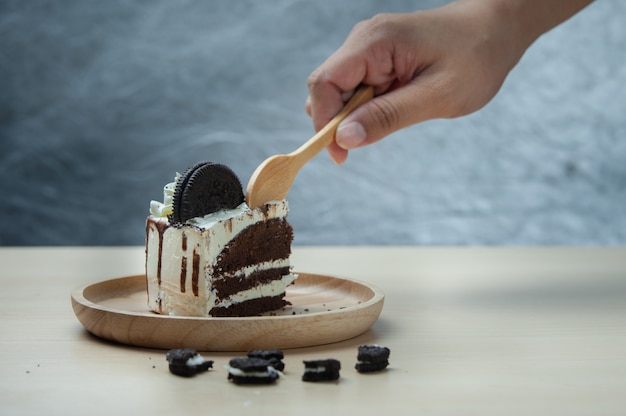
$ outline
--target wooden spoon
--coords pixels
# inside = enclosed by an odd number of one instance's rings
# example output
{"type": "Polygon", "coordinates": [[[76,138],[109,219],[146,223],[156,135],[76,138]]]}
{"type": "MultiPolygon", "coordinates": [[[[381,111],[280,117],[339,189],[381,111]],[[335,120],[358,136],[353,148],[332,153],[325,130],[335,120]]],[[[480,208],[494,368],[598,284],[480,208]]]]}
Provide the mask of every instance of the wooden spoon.
{"type": "Polygon", "coordinates": [[[257,208],[272,200],[281,200],[285,198],[299,170],[310,160],[333,141],[337,127],[346,116],[359,106],[373,97],[373,87],[363,86],[358,88],[352,97],[343,108],[329,123],[310,139],[296,150],[286,155],[276,155],[267,159],[258,166],[252,175],[248,183],[246,193],[246,202],[250,208],[257,208]]]}

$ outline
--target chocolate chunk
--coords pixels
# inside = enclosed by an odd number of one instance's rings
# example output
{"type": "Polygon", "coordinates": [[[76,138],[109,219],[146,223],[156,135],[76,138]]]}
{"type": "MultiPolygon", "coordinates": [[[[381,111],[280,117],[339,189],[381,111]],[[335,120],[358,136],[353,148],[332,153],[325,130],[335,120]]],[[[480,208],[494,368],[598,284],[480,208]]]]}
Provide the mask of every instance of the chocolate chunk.
{"type": "Polygon", "coordinates": [[[175,349],[169,350],[166,354],[166,358],[169,364],[169,370],[174,374],[185,377],[192,377],[198,373],[208,371],[209,368],[212,368],[213,361],[209,360],[205,360],[193,349],[185,348],[187,349],[175,349]]]}
{"type": "Polygon", "coordinates": [[[200,162],[186,170],[177,181],[173,197],[173,211],[168,218],[171,224],[183,224],[188,220],[222,210],[235,208],[244,202],[245,198],[241,183],[233,171],[224,165],[207,162],[200,162]]]}
{"type": "Polygon", "coordinates": [[[356,370],[361,373],[380,371],[386,368],[389,364],[388,359],[390,355],[390,351],[389,348],[376,345],[362,345],[358,347],[357,362],[355,366],[356,370]]]}
{"type": "Polygon", "coordinates": [[[319,360],[315,360],[303,361],[305,369],[302,377],[302,381],[312,382],[327,381],[333,381],[339,379],[340,375],[339,371],[341,367],[340,361],[330,358],[331,359],[319,360]]]}
{"type": "Polygon", "coordinates": [[[248,358],[234,358],[229,361],[228,374],[228,380],[230,380],[236,384],[269,384],[273,383],[278,379],[280,374],[272,365],[270,360],[259,358],[248,358]]]}
{"type": "Polygon", "coordinates": [[[284,371],[285,366],[282,360],[284,357],[283,351],[279,350],[255,350],[247,352],[247,356],[251,358],[261,358],[269,361],[271,366],[275,369],[279,371],[284,371]]]}

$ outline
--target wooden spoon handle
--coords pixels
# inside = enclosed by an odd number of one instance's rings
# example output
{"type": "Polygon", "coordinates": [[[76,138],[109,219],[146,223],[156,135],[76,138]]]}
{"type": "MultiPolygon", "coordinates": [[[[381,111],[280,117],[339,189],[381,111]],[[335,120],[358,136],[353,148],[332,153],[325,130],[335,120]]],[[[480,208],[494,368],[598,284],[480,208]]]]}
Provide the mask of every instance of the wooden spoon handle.
{"type": "Polygon", "coordinates": [[[345,117],[362,104],[373,98],[373,87],[362,85],[356,91],[340,112],[325,126],[310,139],[289,155],[294,157],[294,163],[297,158],[298,169],[315,156],[322,150],[332,143],[334,139],[336,130],[338,126],[345,117]]]}

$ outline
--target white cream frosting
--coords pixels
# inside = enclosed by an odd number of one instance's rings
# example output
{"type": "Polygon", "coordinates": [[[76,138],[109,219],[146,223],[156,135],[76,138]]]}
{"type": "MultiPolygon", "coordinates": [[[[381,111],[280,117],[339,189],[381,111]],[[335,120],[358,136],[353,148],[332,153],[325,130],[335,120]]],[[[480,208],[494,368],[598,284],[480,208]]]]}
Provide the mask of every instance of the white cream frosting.
{"type": "Polygon", "coordinates": [[[245,202],[233,209],[226,210],[222,210],[212,213],[210,213],[202,217],[196,217],[191,219],[187,221],[188,224],[196,226],[205,229],[209,229],[217,223],[221,221],[227,220],[237,216],[251,211],[245,202]]]}
{"type": "Polygon", "coordinates": [[[181,174],[177,172],[174,181],[165,185],[163,191],[163,202],[152,200],[150,203],[150,214],[154,217],[158,218],[162,218],[166,217],[173,212],[173,197],[175,190],[177,182],[181,176],[181,174]]]}

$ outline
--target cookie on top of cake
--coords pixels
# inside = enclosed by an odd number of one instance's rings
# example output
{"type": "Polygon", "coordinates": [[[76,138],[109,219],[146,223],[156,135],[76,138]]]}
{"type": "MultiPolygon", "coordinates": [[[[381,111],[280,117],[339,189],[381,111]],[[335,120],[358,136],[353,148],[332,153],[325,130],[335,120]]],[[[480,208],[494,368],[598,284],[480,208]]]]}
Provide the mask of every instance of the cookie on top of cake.
{"type": "Polygon", "coordinates": [[[176,174],[175,181],[164,186],[164,202],[151,201],[150,214],[146,221],[146,272],[149,309],[157,313],[184,316],[216,317],[257,315],[284,307],[288,302],[284,299],[286,289],[297,277],[291,273],[290,258],[293,228],[287,221],[288,205],[286,200],[271,201],[257,209],[250,209],[246,204],[241,183],[232,170],[226,166],[209,162],[202,162],[188,168],[183,174],[176,174]]]}

